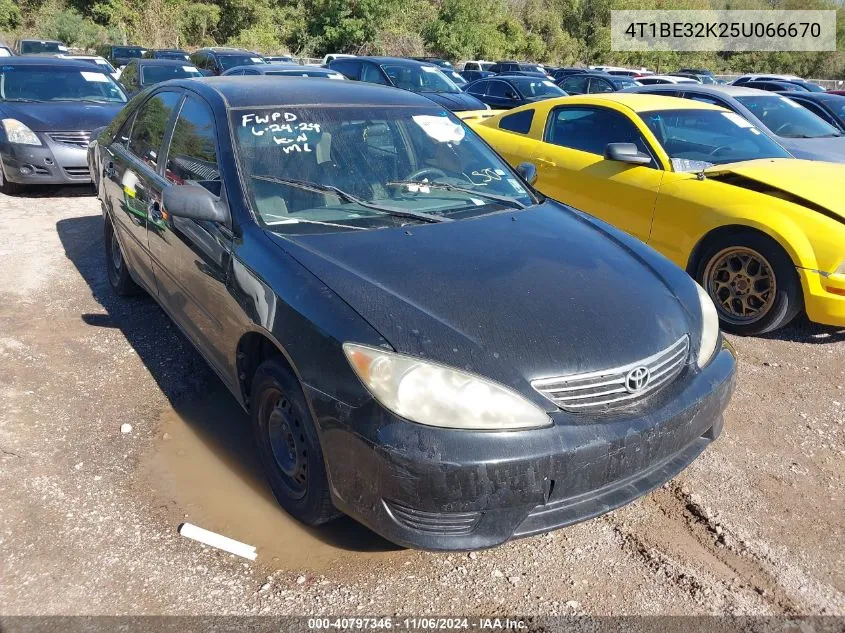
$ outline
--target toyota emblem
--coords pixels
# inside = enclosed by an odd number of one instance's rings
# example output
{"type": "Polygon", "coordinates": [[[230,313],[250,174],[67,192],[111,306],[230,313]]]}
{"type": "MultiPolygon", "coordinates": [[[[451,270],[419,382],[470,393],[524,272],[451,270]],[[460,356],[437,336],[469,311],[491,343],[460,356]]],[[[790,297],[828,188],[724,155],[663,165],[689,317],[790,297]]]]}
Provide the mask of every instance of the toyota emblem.
{"type": "Polygon", "coordinates": [[[637,393],[646,387],[650,379],[650,370],[644,366],[639,366],[628,372],[625,378],[625,387],[629,393],[637,393]]]}

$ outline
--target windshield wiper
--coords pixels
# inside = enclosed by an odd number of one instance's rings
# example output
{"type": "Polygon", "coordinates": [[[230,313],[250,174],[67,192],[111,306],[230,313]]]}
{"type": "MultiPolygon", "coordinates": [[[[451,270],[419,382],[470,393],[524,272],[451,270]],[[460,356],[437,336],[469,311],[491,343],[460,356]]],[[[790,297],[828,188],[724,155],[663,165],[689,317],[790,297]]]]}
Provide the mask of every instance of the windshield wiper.
{"type": "Polygon", "coordinates": [[[515,206],[520,209],[526,208],[525,204],[513,198],[506,196],[491,193],[483,192],[446,183],[423,181],[414,181],[399,180],[384,183],[389,186],[412,186],[436,188],[452,191],[460,192],[496,201],[505,204],[515,206]]]}
{"type": "Polygon", "coordinates": [[[395,217],[413,219],[431,223],[450,221],[452,219],[421,212],[401,209],[374,204],[363,200],[334,186],[302,180],[250,175],[254,179],[290,186],[318,193],[333,193],[346,202],[358,205],[365,208],[374,210],[395,217]]]}

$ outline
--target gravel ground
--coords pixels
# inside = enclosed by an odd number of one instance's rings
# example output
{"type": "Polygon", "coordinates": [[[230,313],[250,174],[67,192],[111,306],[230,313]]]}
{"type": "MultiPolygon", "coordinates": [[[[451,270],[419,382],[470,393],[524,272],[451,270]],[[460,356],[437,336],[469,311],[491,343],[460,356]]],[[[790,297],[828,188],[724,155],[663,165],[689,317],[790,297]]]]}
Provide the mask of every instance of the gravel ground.
{"type": "Polygon", "coordinates": [[[843,487],[845,444],[845,332],[800,321],[772,337],[732,339],[740,355],[739,381],[722,437],[686,471],[657,491],[608,515],[562,530],[473,554],[438,554],[398,549],[346,518],[316,531],[296,525],[274,506],[257,470],[246,417],[193,349],[149,298],[119,299],[110,293],[103,267],[102,221],[96,199],[85,189],[64,188],[0,199],[0,614],[461,614],[490,616],[510,614],[640,614],[845,615],[845,534],[843,487]],[[248,562],[179,537],[176,526],[187,520],[258,546],[258,561],[248,562]]]}

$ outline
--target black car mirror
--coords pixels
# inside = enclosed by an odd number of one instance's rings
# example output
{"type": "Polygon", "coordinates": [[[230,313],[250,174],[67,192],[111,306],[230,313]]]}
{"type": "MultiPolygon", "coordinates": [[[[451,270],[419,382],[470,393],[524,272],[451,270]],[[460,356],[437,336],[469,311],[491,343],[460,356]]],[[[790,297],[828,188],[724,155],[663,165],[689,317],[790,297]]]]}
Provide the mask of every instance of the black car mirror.
{"type": "Polygon", "coordinates": [[[508,99],[515,100],[517,99],[517,95],[512,91],[508,90],[507,92],[506,90],[505,97],[508,99]]]}
{"type": "Polygon", "coordinates": [[[537,179],[537,168],[533,163],[527,162],[523,162],[518,165],[516,169],[517,173],[528,183],[533,186],[537,179]]]}
{"type": "Polygon", "coordinates": [[[229,214],[225,203],[202,186],[181,185],[169,185],[162,190],[162,202],[164,210],[171,215],[202,221],[208,221],[220,223],[229,223],[229,214]]]}
{"type": "Polygon", "coordinates": [[[640,152],[634,143],[610,143],[606,146],[604,157],[608,160],[623,162],[636,165],[643,165],[650,164],[652,159],[649,155],[640,152]]]}

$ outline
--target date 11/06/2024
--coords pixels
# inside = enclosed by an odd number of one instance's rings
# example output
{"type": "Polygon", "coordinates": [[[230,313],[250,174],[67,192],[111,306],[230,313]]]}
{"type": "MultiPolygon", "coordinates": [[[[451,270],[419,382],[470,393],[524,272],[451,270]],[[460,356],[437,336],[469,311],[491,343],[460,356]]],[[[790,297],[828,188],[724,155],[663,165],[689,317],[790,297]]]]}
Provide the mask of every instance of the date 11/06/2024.
{"type": "Polygon", "coordinates": [[[381,617],[336,617],[332,618],[307,618],[308,630],[365,630],[369,629],[398,630],[504,630],[521,631],[527,628],[526,622],[520,619],[502,618],[431,617],[409,617],[403,618],[381,617]]]}

